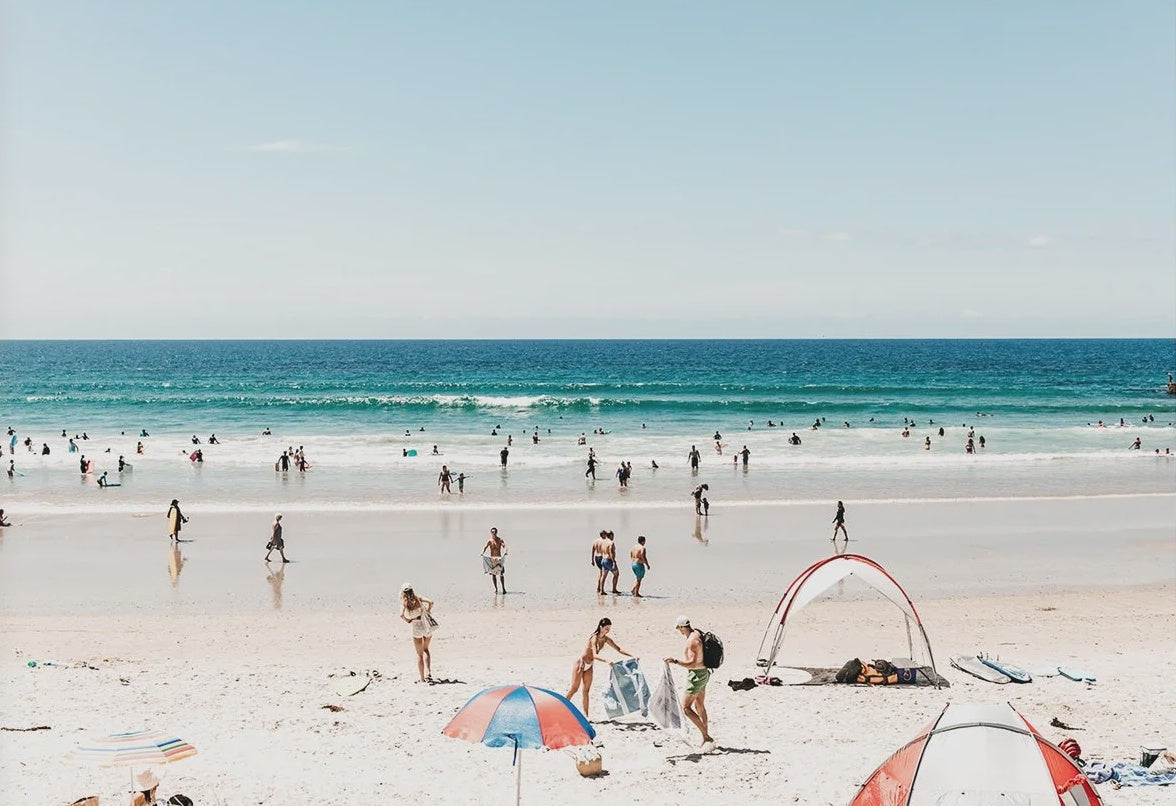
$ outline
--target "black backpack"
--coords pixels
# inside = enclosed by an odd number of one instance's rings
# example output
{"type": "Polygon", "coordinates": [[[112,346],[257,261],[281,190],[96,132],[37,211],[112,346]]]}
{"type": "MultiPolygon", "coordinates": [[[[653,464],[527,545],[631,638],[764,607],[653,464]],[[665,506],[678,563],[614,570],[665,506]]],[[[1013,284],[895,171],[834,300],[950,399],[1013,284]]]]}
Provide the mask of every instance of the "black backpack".
{"type": "Polygon", "coordinates": [[[724,649],[722,641],[712,632],[696,630],[700,635],[702,645],[703,657],[703,662],[706,669],[713,670],[718,668],[722,665],[724,658],[724,649]]]}

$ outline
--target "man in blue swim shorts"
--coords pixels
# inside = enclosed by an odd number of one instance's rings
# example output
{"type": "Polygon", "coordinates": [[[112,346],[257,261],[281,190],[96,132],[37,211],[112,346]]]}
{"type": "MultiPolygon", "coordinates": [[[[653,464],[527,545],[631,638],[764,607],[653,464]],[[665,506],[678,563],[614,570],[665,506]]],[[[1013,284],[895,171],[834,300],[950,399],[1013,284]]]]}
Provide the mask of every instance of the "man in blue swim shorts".
{"type": "Polygon", "coordinates": [[[604,566],[605,562],[609,555],[609,548],[610,544],[607,536],[608,532],[602,529],[598,536],[594,541],[592,545],[592,556],[591,562],[598,571],[598,575],[596,591],[599,596],[604,594],[604,586],[607,572],[604,566]]]}
{"type": "Polygon", "coordinates": [[[631,566],[636,580],[631,592],[634,597],[641,597],[640,589],[642,581],[647,569],[651,567],[648,561],[645,536],[639,536],[637,539],[637,545],[632,548],[630,552],[631,566]]]}

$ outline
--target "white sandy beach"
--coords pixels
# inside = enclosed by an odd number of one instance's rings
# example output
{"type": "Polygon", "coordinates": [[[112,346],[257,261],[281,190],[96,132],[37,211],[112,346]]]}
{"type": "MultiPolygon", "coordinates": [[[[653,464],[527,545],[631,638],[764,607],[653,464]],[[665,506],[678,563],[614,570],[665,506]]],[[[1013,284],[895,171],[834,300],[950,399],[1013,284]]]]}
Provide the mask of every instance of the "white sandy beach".
{"type": "MultiPolygon", "coordinates": [[[[1176,497],[1142,497],[850,505],[851,549],[886,564],[916,602],[949,688],[781,687],[734,693],[725,682],[752,674],[755,654],[775,601],[798,571],[828,552],[827,507],[743,507],[717,512],[696,540],[693,515],[661,510],[476,513],[307,514],[287,519],[289,565],[278,583],[261,563],[265,517],[192,514],[178,577],[170,573],[161,516],[34,518],[0,537],[0,580],[3,584],[2,728],[50,727],[49,731],[0,731],[0,781],[11,802],[62,804],[97,793],[105,804],[126,802],[127,771],[78,768],[63,757],[84,737],[143,727],[166,728],[199,747],[199,755],[166,768],[160,794],[183,792],[199,803],[511,803],[514,782],[509,753],[442,737],[441,728],[469,697],[488,686],[519,682],[565,692],[572,660],[599,617],[609,615],[619,644],[642,658],[654,678],[662,656],[682,654],[673,619],[681,611],[725,638],[728,660],[712,679],[708,702],[718,753],[702,756],[638,718],[597,726],[607,776],[583,780],[566,753],[525,754],[523,802],[588,804],[602,797],[649,804],[681,802],[705,793],[707,803],[845,803],[871,771],[951,701],[1009,701],[1052,741],[1073,735],[1090,758],[1137,760],[1140,744],[1176,745],[1176,683],[1163,671],[1176,661],[1176,497]],[[613,523],[623,554],[638,531],[650,536],[649,600],[592,596],[587,554],[593,529],[613,523]],[[461,684],[418,686],[408,629],[396,619],[394,591],[408,578],[438,602],[433,674],[461,684]],[[1089,687],[1057,676],[999,688],[950,669],[948,656],[982,649],[1031,669],[1073,663],[1099,676],[1089,687]],[[510,582],[523,593],[496,599],[473,561],[493,521],[511,545],[510,582]],[[383,678],[350,699],[333,694],[331,672],[378,669],[383,678]],[[28,668],[30,658],[67,664],[28,668]],[[1055,717],[1077,730],[1051,728],[1055,717]]],[[[848,658],[900,655],[900,616],[888,603],[848,589],[813,605],[785,644],[784,662],[837,667],[848,658]]],[[[1170,803],[1171,790],[1100,787],[1111,804],[1170,803]]],[[[600,720],[604,674],[597,674],[592,719],[600,720]]]]}

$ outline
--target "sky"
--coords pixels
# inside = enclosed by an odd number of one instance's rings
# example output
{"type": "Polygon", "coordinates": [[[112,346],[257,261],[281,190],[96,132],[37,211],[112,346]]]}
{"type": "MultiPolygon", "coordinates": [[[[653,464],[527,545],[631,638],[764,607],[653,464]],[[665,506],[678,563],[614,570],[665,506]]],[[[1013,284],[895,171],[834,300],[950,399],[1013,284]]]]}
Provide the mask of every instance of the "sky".
{"type": "Polygon", "coordinates": [[[510,338],[1173,337],[1176,331],[1176,8],[1171,2],[669,2],[211,2],[0,0],[0,338],[510,338]]]}

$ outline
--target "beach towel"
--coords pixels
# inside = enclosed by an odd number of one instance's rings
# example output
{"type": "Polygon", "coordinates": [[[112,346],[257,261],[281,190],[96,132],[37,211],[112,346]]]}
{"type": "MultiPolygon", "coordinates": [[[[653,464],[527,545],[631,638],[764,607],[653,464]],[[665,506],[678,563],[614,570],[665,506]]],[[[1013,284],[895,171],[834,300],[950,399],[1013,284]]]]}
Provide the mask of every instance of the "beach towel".
{"type": "Polygon", "coordinates": [[[611,665],[609,688],[604,692],[603,699],[606,713],[609,718],[615,719],[639,711],[644,717],[649,715],[650,691],[637,659],[629,658],[611,665]]]}
{"type": "Polygon", "coordinates": [[[661,728],[668,731],[678,731],[684,734],[687,728],[687,721],[675,685],[672,673],[669,664],[663,663],[663,672],[657,688],[653,693],[649,702],[649,714],[652,720],[661,728]]]}
{"type": "Polygon", "coordinates": [[[1084,770],[1088,779],[1093,783],[1097,784],[1112,781],[1123,787],[1140,786],[1162,786],[1176,783],[1176,771],[1153,772],[1137,764],[1126,762],[1121,762],[1110,764],[1098,761],[1091,761],[1084,770]]]}
{"type": "Polygon", "coordinates": [[[482,555],[484,573],[501,576],[504,572],[504,557],[493,557],[482,555]]]}

